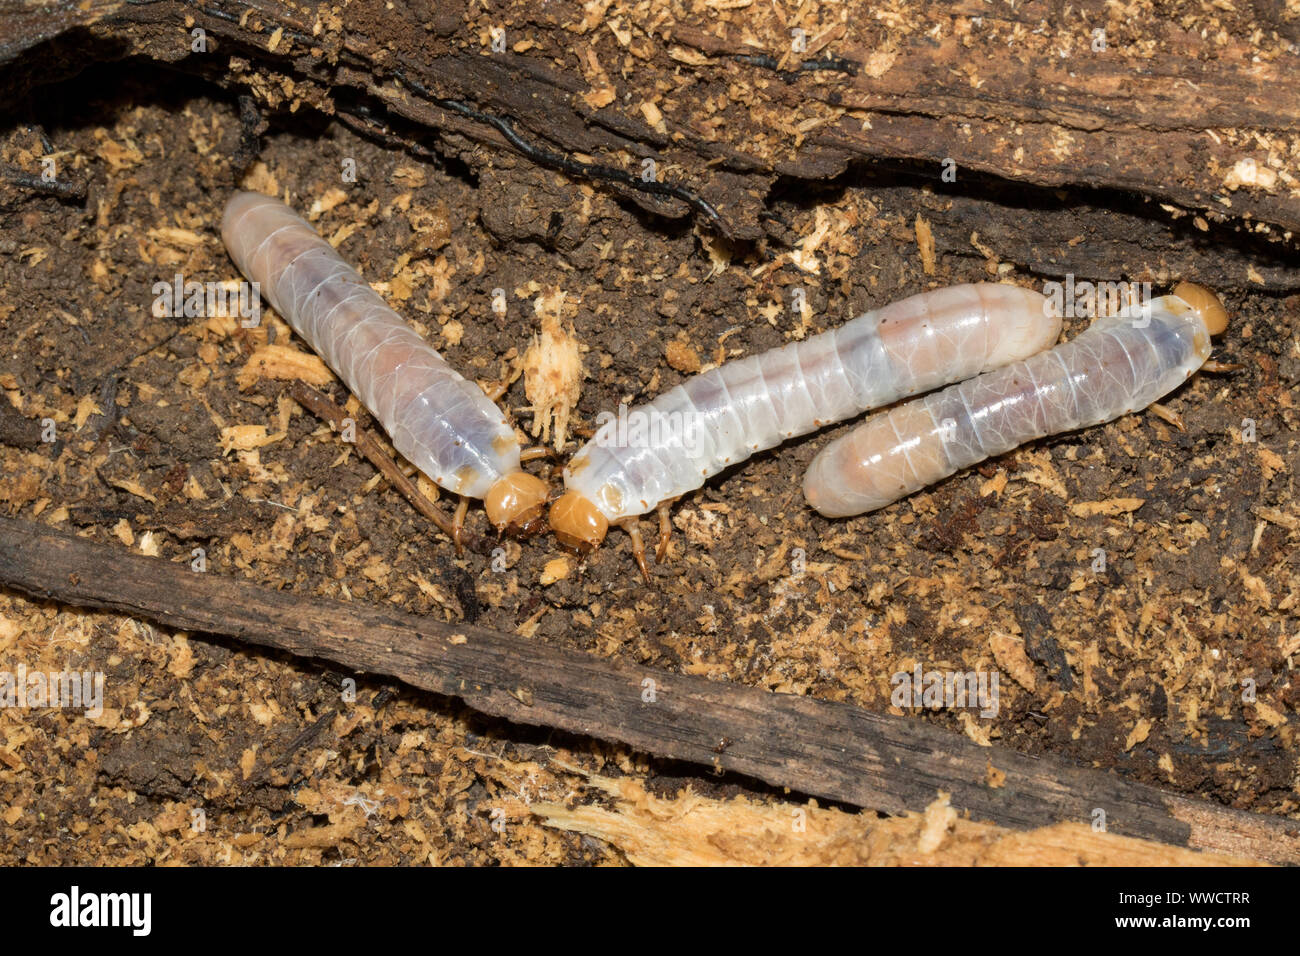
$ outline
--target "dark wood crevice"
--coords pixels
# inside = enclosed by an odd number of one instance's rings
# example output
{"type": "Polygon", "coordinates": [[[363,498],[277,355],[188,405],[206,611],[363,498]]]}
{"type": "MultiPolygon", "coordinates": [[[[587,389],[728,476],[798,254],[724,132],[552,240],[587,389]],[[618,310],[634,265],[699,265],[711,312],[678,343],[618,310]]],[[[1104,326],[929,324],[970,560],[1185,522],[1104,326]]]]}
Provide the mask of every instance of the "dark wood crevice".
{"type": "MultiPolygon", "coordinates": [[[[727,113],[723,136],[699,134],[704,117],[676,111],[666,135],[648,127],[632,94],[594,112],[580,97],[588,83],[566,64],[539,53],[485,55],[462,27],[455,4],[426,23],[404,6],[353,4],[343,31],[312,34],[312,16],[267,0],[157,0],[141,3],[101,2],[34,6],[9,14],[0,56],[9,100],[78,66],[59,57],[57,39],[90,36],[94,45],[76,44],[81,57],[116,59],[129,54],[197,70],[204,59],[183,45],[191,21],[210,35],[209,76],[232,90],[265,96],[288,79],[300,103],[333,115],[341,87],[366,93],[415,126],[437,133],[458,133],[498,150],[509,148],[497,130],[440,107],[437,100],[458,100],[509,122],[534,143],[617,166],[621,157],[656,156],[684,171],[676,182],[719,210],[717,229],[740,240],[762,235],[756,217],[775,176],[824,180],[856,162],[910,160],[934,164],[951,157],[961,169],[1037,186],[1078,186],[1146,195],[1220,222],[1259,222],[1277,227],[1272,242],[1300,226],[1300,200],[1282,179],[1270,188],[1225,189],[1223,175],[1241,158],[1268,165],[1261,141],[1283,151],[1300,125],[1300,91],[1290,81],[1300,56],[1291,51],[1257,59],[1248,38],[1204,39],[1171,20],[1146,24],[1141,35],[1158,43],[1157,56],[1145,58],[1123,42],[1098,55],[1048,55],[1086,23],[1106,23],[1106,4],[1084,3],[1066,24],[1056,3],[1030,3],[1001,14],[1003,26],[1016,20],[1027,32],[1018,45],[976,39],[965,45],[921,35],[901,38],[889,69],[858,69],[894,41],[873,20],[851,28],[826,51],[855,69],[778,71],[741,58],[755,50],[719,23],[648,22],[657,54],[638,64],[635,82],[610,73],[619,94],[654,90],[657,81],[690,69],[702,84],[739,82],[754,92],[754,105],[727,113]],[[772,117],[788,115],[811,102],[848,112],[809,133],[793,150],[768,151],[753,144],[770,138],[772,117]],[[662,52],[673,47],[694,51],[704,62],[689,67],[662,52]],[[1030,25],[1058,24],[1059,34],[1036,35],[1030,25]],[[227,70],[232,55],[247,61],[249,70],[227,70]],[[266,49],[275,30],[281,31],[275,52],[266,49]]],[[[552,13],[510,8],[500,12],[521,35],[555,30],[559,43],[571,42],[563,27],[581,17],[581,8],[555,5],[552,13]]],[[[951,23],[993,14],[986,4],[964,3],[941,14],[951,23]]],[[[652,197],[643,197],[651,212],[687,216],[685,204],[669,209],[652,197]]]]}

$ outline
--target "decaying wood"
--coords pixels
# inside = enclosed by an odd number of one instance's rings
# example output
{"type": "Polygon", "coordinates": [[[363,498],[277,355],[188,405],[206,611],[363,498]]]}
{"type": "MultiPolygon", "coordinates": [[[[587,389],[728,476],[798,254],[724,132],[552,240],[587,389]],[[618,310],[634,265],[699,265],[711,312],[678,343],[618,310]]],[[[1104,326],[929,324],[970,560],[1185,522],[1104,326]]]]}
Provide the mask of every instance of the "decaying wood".
{"type": "Polygon", "coordinates": [[[614,846],[636,865],[747,865],[994,866],[1218,866],[1251,864],[1243,858],[1190,850],[1099,831],[1079,823],[1063,823],[1020,832],[960,818],[944,796],[937,797],[923,813],[881,818],[871,814],[849,814],[833,808],[799,807],[754,801],[741,796],[721,801],[689,791],[667,798],[648,793],[641,781],[631,777],[615,779],[589,775],[586,786],[599,792],[602,799],[508,806],[506,811],[539,818],[548,826],[592,836],[614,846]]]}
{"type": "Polygon", "coordinates": [[[1005,749],[981,747],[963,737],[914,720],[872,713],[852,706],[717,682],[595,657],[464,624],[448,624],[393,610],[277,591],[66,535],[26,522],[0,518],[0,584],[37,597],[133,615],[172,628],[222,635],[307,657],[329,660],[356,671],[392,676],[416,688],[459,698],[483,713],[625,744],[644,752],[730,771],[803,793],[895,814],[926,809],[940,791],[950,793],[952,807],[976,820],[1022,830],[1062,823],[1091,824],[1103,810],[1108,831],[1172,845],[1279,863],[1300,863],[1300,826],[1292,821],[1231,810],[1051,759],[1027,757],[1005,749]]]}
{"type": "MultiPolygon", "coordinates": [[[[643,158],[655,158],[663,180],[689,189],[718,210],[717,227],[738,238],[756,239],[769,187],[776,178],[827,179],[857,160],[911,161],[939,186],[940,166],[951,159],[961,183],[980,173],[1044,187],[1074,186],[1129,193],[1167,204],[1193,236],[1226,221],[1277,247],[1300,225],[1300,184],[1289,171],[1300,146],[1300,89],[1292,80],[1300,63],[1300,17],[1254,4],[1257,23],[1234,22],[1217,3],[1140,17],[1103,0],[1075,4],[959,2],[917,17],[844,7],[837,22],[810,24],[743,4],[622,4],[606,18],[608,3],[504,3],[486,12],[467,2],[426,5],[361,0],[344,6],[230,0],[30,4],[8,15],[0,46],[9,98],[98,59],[133,54],[202,74],[275,110],[311,108],[371,127],[399,124],[390,134],[416,150],[433,130],[451,152],[467,141],[515,152],[495,117],[539,149],[638,172],[643,158]],[[804,60],[790,54],[791,29],[812,28],[804,60]],[[505,50],[491,53],[488,35],[494,24],[507,31],[505,50]],[[195,29],[205,31],[206,53],[190,49],[195,29]]],[[[690,204],[615,184],[625,195],[664,215],[685,216],[690,204]]],[[[1242,265],[1236,282],[1269,284],[1242,265]]]]}

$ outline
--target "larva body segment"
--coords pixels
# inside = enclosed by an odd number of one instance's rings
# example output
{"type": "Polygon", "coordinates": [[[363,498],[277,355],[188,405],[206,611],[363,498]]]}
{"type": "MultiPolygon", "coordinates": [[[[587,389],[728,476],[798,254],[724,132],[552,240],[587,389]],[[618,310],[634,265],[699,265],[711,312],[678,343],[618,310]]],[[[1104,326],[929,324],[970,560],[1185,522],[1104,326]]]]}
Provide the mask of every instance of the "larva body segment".
{"type": "Polygon", "coordinates": [[[388,432],[396,449],[442,488],[471,497],[483,498],[500,479],[520,471],[520,449],[513,430],[500,410],[478,385],[463,378],[386,303],[306,221],[277,199],[243,191],[230,198],[223,217],[222,236],[232,258],[245,277],[257,282],[268,301],[331,367],[388,432]]]}
{"type": "Polygon", "coordinates": [[[1104,317],[1068,343],[931,394],[874,417],[829,444],[813,461],[804,478],[804,495],[811,506],[827,517],[845,517],[875,510],[976,463],[1041,437],[1107,422],[1150,405],[1185,381],[1209,357],[1211,329],[1203,312],[1178,296],[1167,296],[1144,305],[1135,317],[1104,317]]]}
{"type": "MultiPolygon", "coordinates": [[[[608,523],[643,514],[661,503],[701,487],[713,475],[783,441],[904,397],[994,368],[1049,347],[1059,335],[1061,321],[1042,294],[1006,284],[968,284],[923,293],[860,316],[835,330],[704,372],[626,414],[628,419],[665,424],[657,432],[650,426],[650,440],[633,441],[620,434],[621,422],[608,420],[571,461],[564,475],[568,490],[589,500],[608,523]]],[[[563,527],[552,511],[552,524],[563,537],[563,527]]]]}

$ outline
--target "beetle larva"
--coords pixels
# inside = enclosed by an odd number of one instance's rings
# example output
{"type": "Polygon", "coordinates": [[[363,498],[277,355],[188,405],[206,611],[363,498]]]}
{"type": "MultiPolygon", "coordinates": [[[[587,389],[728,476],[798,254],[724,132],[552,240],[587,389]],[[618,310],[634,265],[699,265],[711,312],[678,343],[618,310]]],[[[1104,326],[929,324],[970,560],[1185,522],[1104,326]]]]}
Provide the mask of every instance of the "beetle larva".
{"type": "MultiPolygon", "coordinates": [[[[645,440],[627,441],[619,422],[606,421],[564,470],[567,491],[553,504],[549,520],[561,543],[583,551],[599,545],[612,522],[624,522],[631,532],[638,563],[646,570],[634,518],[701,486],[708,478],[766,448],[869,409],[1018,360],[1052,345],[1062,325],[1044,295],[1007,284],[967,284],[919,294],[865,314],[834,330],[703,372],[626,415],[641,422],[674,424],[645,440]]],[[[666,540],[666,514],[661,510],[660,557],[666,540]]]]}
{"type": "Polygon", "coordinates": [[[266,299],[329,365],[387,431],[397,451],[443,488],[466,497],[483,498],[489,519],[499,530],[534,531],[540,525],[548,491],[543,481],[521,470],[519,443],[505,416],[480,387],[454,371],[437,351],[424,341],[306,221],[277,199],[251,192],[239,192],[230,198],[223,215],[222,236],[233,261],[249,280],[258,282],[266,299]]]}
{"type": "Polygon", "coordinates": [[[1142,305],[1133,316],[1104,317],[1068,343],[905,404],[870,419],[824,448],[809,466],[803,485],[806,501],[824,516],[843,517],[873,511],[969,466],[1043,436],[1104,423],[1150,405],[1182,383],[1208,360],[1211,337],[1226,328],[1228,314],[1214,293],[1191,283],[1180,283],[1172,294],[1142,305]]]}

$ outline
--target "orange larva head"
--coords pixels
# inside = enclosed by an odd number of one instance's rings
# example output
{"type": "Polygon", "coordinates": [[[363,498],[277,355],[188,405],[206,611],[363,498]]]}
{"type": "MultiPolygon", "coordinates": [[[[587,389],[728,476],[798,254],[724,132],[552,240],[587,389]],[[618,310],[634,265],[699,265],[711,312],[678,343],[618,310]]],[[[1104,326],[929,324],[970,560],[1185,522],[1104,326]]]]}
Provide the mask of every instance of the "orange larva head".
{"type": "Polygon", "coordinates": [[[1194,283],[1183,281],[1178,284],[1173,291],[1173,295],[1183,300],[1197,313],[1211,335],[1218,335],[1226,329],[1229,319],[1229,314],[1216,294],[1204,287],[1194,283]]]}
{"type": "Polygon", "coordinates": [[[609,522],[590,499],[576,491],[569,491],[555,501],[550,510],[550,525],[560,543],[584,554],[600,545],[607,533],[609,522]]]}
{"type": "Polygon", "coordinates": [[[547,486],[541,479],[522,471],[500,477],[488,490],[484,502],[489,520],[498,531],[523,536],[534,534],[545,529],[543,511],[548,495],[547,486]]]}

